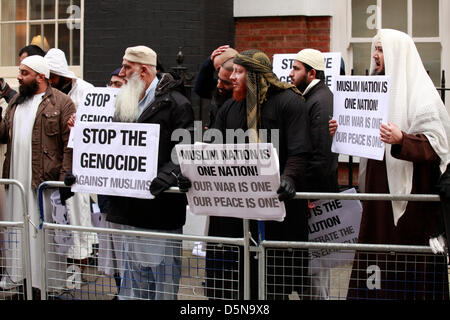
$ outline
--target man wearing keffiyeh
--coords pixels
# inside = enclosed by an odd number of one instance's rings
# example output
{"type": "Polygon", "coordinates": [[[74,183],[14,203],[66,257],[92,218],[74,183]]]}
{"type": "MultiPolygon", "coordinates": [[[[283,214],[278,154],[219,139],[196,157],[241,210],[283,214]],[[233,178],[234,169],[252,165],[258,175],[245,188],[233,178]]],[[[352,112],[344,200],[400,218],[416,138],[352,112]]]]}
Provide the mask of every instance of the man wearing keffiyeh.
{"type": "Polygon", "coordinates": [[[255,50],[248,50],[241,54],[237,54],[233,62],[246,70],[246,78],[245,76],[246,91],[247,123],[248,129],[252,129],[250,139],[250,143],[258,142],[257,131],[259,129],[258,124],[260,116],[260,111],[261,107],[268,97],[268,93],[269,89],[282,90],[289,89],[301,96],[301,94],[295,86],[285,82],[281,82],[273,72],[271,62],[265,53],[255,50]]]}
{"type": "MultiPolygon", "coordinates": [[[[272,71],[270,59],[263,52],[256,50],[248,50],[234,56],[233,73],[230,78],[233,84],[233,99],[228,100],[221,108],[217,114],[213,128],[221,131],[224,137],[231,132],[247,131],[245,137],[236,136],[225,143],[272,143],[278,150],[280,169],[280,186],[278,190],[279,200],[284,202],[286,209],[286,216],[283,222],[266,221],[260,231],[264,230],[266,240],[307,241],[307,204],[305,200],[293,200],[296,191],[306,191],[304,179],[307,161],[309,161],[311,149],[309,134],[309,122],[303,97],[294,85],[281,82],[272,71]]],[[[296,290],[301,295],[300,289],[306,284],[302,282],[307,271],[307,261],[305,252],[279,250],[269,259],[268,264],[277,267],[277,271],[268,267],[267,299],[287,299],[289,294],[296,290]]],[[[237,251],[213,250],[213,245],[209,244],[207,250],[207,284],[207,297],[212,298],[243,298],[242,280],[231,281],[237,277],[238,260],[242,263],[244,256],[239,257],[237,251]],[[239,297],[230,290],[235,290],[239,281],[239,297]]],[[[242,219],[210,216],[209,236],[243,237],[242,219]]],[[[257,299],[257,261],[251,256],[251,299],[257,299]]],[[[253,239],[259,239],[257,221],[250,221],[250,227],[253,239]]],[[[243,273],[243,264],[239,268],[243,273]]],[[[244,250],[240,250],[241,256],[244,250]]]]}

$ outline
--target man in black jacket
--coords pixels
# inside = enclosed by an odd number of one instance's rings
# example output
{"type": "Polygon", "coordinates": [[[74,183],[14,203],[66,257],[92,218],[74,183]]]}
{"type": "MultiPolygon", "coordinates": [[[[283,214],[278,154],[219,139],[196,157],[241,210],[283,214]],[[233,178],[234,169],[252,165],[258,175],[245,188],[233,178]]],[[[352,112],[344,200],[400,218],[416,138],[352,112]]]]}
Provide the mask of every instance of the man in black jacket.
{"type": "MultiPolygon", "coordinates": [[[[338,154],[331,152],[332,137],[329,135],[328,122],[332,117],[333,113],[333,94],[324,82],[325,77],[324,70],[324,56],[320,51],[313,49],[303,49],[294,58],[293,68],[290,73],[291,83],[295,85],[303,94],[306,101],[306,108],[310,121],[310,137],[313,148],[310,161],[307,166],[306,175],[308,186],[307,192],[339,192],[337,175],[338,161],[338,154]]],[[[310,294],[312,299],[329,299],[329,279],[330,275],[328,269],[324,268],[319,270],[310,270],[312,275],[310,286],[311,290],[310,294]]]]}
{"type": "MultiPolygon", "coordinates": [[[[186,199],[184,195],[162,193],[167,189],[177,184],[177,177],[181,169],[172,162],[171,154],[176,142],[171,140],[172,131],[182,128],[187,129],[193,127],[193,111],[189,100],[178,91],[182,88],[182,81],[174,79],[172,75],[167,73],[158,74],[156,70],[156,53],[146,46],[128,47],[123,58],[122,69],[118,75],[126,79],[127,83],[123,85],[117,96],[115,108],[115,121],[122,122],[152,123],[160,125],[158,160],[158,175],[151,183],[149,192],[156,197],[151,200],[126,197],[111,197],[107,221],[120,224],[127,230],[157,231],[167,233],[181,233],[186,217],[186,199]]],[[[181,272],[181,241],[167,240],[151,240],[147,238],[128,237],[124,239],[124,270],[119,297],[121,299],[176,299],[181,272]]]]}
{"type": "Polygon", "coordinates": [[[233,58],[238,52],[226,44],[215,49],[202,65],[197,75],[195,82],[194,91],[202,98],[207,99],[211,99],[211,103],[209,109],[209,123],[206,124],[205,129],[211,128],[218,111],[225,101],[231,98],[233,89],[230,78],[233,68],[233,58]],[[217,71],[217,78],[214,76],[217,71]]]}
{"type": "Polygon", "coordinates": [[[329,134],[329,128],[328,121],[332,118],[333,112],[333,94],[324,82],[325,77],[324,72],[324,59],[323,55],[320,51],[313,49],[303,49],[294,58],[293,68],[290,73],[291,83],[295,85],[302,93],[306,101],[306,107],[310,121],[310,130],[311,144],[314,148],[308,167],[306,174],[308,179],[308,191],[313,192],[338,192],[337,167],[338,169],[338,154],[331,152],[332,137],[329,134]]]}
{"type": "MultiPolygon", "coordinates": [[[[267,221],[259,224],[251,220],[250,227],[253,239],[259,239],[258,233],[265,234],[266,240],[307,241],[307,201],[292,199],[297,191],[304,191],[306,187],[303,178],[311,150],[309,134],[309,121],[303,99],[297,88],[290,84],[280,82],[273,72],[270,60],[263,52],[256,50],[248,50],[236,55],[234,59],[233,73],[230,78],[233,84],[233,99],[228,100],[218,111],[213,128],[221,131],[224,138],[231,131],[236,133],[246,131],[247,135],[243,138],[238,136],[232,141],[226,141],[227,144],[239,143],[272,142],[277,149],[279,157],[280,175],[279,200],[285,202],[286,216],[283,222],[267,221]]],[[[207,249],[206,261],[207,277],[206,282],[207,297],[214,299],[243,299],[243,278],[237,279],[238,270],[243,273],[243,248],[239,251],[228,246],[218,247],[209,243],[207,249]]],[[[292,292],[301,290],[307,265],[306,252],[283,250],[277,250],[267,258],[267,299],[287,299],[292,292]]],[[[210,216],[209,236],[230,237],[243,237],[243,219],[235,218],[210,216]]],[[[250,299],[258,299],[257,261],[251,256],[251,280],[250,299]]],[[[180,191],[188,189],[180,186],[180,191]]]]}

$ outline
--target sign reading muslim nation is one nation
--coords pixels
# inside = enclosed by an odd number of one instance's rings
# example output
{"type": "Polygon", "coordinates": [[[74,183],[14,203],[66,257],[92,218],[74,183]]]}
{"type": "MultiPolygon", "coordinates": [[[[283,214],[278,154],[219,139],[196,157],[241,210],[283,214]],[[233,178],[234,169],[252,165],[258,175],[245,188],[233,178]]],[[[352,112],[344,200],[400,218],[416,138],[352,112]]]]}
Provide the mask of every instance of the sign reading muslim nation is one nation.
{"type": "Polygon", "coordinates": [[[379,160],[383,160],[385,146],[380,137],[380,127],[382,123],[387,123],[390,91],[390,76],[338,76],[336,80],[334,95],[333,118],[337,121],[338,125],[337,131],[333,138],[332,148],[332,152],[348,155],[379,160]]]}
{"type": "Polygon", "coordinates": [[[73,173],[76,177],[76,183],[72,187],[72,191],[109,195],[115,195],[150,199],[154,198],[149,191],[151,182],[157,176],[158,149],[159,143],[159,124],[151,124],[106,122],[80,122],[71,130],[74,130],[73,173]]]}
{"type": "Polygon", "coordinates": [[[188,203],[191,213],[198,215],[234,217],[248,219],[284,221],[285,213],[284,203],[278,200],[277,190],[280,184],[280,179],[277,154],[272,144],[262,143],[258,144],[210,144],[176,145],[176,150],[182,173],[191,180],[192,186],[187,194],[188,203]]]}

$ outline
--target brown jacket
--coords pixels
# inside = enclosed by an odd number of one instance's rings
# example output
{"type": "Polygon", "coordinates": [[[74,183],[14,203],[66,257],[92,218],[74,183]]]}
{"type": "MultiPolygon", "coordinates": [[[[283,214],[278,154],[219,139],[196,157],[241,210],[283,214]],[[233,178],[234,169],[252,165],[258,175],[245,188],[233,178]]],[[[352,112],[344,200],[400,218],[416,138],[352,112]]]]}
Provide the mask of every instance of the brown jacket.
{"type": "MultiPolygon", "coordinates": [[[[32,188],[36,190],[43,181],[63,181],[66,171],[71,171],[72,165],[72,148],[67,148],[67,144],[70,132],[67,125],[67,122],[71,114],[76,113],[75,105],[69,97],[58,90],[49,86],[46,91],[38,108],[32,134],[32,188]]],[[[17,106],[17,99],[19,95],[17,94],[10,102],[7,108],[5,116],[0,124],[0,143],[7,143],[7,149],[3,169],[3,178],[8,179],[10,172],[10,167],[13,131],[14,116],[17,106]]]]}

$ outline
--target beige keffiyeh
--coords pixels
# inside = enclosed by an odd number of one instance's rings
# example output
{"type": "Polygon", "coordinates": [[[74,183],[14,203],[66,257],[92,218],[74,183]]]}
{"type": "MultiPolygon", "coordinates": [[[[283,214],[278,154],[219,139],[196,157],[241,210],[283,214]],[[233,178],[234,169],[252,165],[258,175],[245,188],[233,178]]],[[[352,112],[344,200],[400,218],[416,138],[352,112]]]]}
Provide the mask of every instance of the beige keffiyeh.
{"type": "Polygon", "coordinates": [[[251,143],[259,142],[258,134],[260,114],[260,106],[266,101],[269,88],[274,87],[282,90],[289,89],[301,95],[297,88],[293,85],[285,82],[281,82],[273,72],[270,60],[265,53],[257,50],[251,49],[236,55],[233,63],[241,65],[246,68],[246,75],[247,93],[246,97],[247,115],[247,123],[249,134],[249,138],[251,143]]]}

